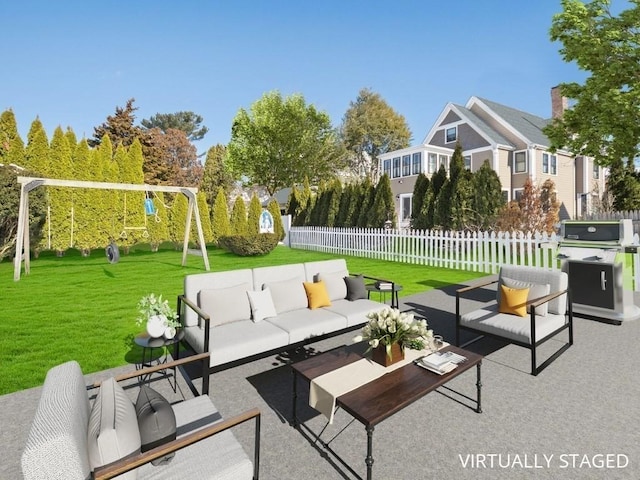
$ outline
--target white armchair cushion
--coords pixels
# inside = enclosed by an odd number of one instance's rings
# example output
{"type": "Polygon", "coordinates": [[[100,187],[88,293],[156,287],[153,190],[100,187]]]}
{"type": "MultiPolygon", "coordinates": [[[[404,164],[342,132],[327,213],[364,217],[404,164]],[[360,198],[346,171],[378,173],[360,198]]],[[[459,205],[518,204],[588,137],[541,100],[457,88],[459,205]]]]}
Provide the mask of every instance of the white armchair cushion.
{"type": "MultiPolygon", "coordinates": [[[[546,296],[550,293],[550,284],[537,284],[513,279],[505,277],[502,277],[501,282],[506,287],[514,289],[523,289],[528,288],[529,290],[527,298],[527,302],[546,296]]],[[[534,308],[536,315],[542,316],[546,316],[548,312],[548,301],[534,308]]],[[[527,306],[526,311],[530,314],[530,306],[527,306]]],[[[498,290],[498,296],[502,295],[500,287],[498,290]]],[[[497,302],[500,303],[500,297],[497,302]]]]}
{"type": "Polygon", "coordinates": [[[270,288],[273,301],[276,311],[279,314],[300,309],[306,309],[308,306],[308,299],[303,284],[303,278],[296,278],[288,280],[266,283],[263,285],[263,289],[270,288]]]}
{"type": "MultiPolygon", "coordinates": [[[[91,469],[113,462],[140,450],[141,446],[141,440],[134,405],[122,388],[112,377],[102,382],[102,383],[93,405],[89,418],[88,431],[88,444],[89,462],[91,469]]],[[[137,469],[117,477],[124,480],[132,480],[137,479],[137,469]]]]}
{"type": "Polygon", "coordinates": [[[320,273],[314,277],[314,281],[318,282],[320,281],[324,281],[329,297],[330,301],[345,299],[347,295],[347,287],[342,273],[320,273]]]}

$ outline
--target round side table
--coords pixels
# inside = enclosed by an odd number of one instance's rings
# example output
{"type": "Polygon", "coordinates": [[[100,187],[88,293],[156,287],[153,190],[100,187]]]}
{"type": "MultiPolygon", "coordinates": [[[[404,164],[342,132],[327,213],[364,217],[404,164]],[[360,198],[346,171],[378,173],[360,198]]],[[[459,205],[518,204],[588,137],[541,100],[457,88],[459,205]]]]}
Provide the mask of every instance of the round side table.
{"type": "MultiPolygon", "coordinates": [[[[139,334],[134,338],[134,343],[142,348],[142,356],[141,363],[136,365],[136,369],[155,366],[167,363],[168,359],[167,347],[175,346],[175,359],[179,358],[179,346],[181,341],[184,337],[184,330],[179,328],[176,334],[173,338],[168,339],[164,337],[151,337],[146,331],[139,334]],[[153,353],[154,349],[160,349],[164,349],[162,353],[154,359],[153,353]]],[[[174,378],[175,376],[175,367],[174,369],[174,378]]],[[[175,385],[171,385],[173,386],[175,392],[175,385]]],[[[149,381],[150,374],[147,379],[149,381]]]]}
{"type": "Polygon", "coordinates": [[[367,291],[367,298],[370,298],[370,293],[375,292],[379,293],[383,303],[387,302],[386,301],[386,293],[391,293],[391,308],[398,308],[399,304],[399,297],[398,293],[403,289],[402,285],[395,283],[393,285],[393,289],[381,289],[374,283],[370,284],[366,284],[365,288],[367,291]]]}

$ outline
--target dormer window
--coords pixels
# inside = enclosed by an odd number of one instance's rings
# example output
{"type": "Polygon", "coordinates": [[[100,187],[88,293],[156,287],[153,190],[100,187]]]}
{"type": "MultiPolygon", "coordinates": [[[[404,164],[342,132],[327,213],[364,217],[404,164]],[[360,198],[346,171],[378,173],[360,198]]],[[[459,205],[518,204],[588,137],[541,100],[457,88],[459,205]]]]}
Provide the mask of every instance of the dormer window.
{"type": "Polygon", "coordinates": [[[457,139],[457,127],[450,127],[445,130],[445,142],[447,143],[451,143],[456,141],[457,139]]]}

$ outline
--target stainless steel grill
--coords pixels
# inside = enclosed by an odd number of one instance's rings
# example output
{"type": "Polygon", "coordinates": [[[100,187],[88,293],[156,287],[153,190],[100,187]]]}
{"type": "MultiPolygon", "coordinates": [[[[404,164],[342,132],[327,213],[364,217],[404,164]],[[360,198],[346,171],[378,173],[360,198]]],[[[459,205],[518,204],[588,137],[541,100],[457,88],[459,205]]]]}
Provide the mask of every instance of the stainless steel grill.
{"type": "Polygon", "coordinates": [[[625,320],[632,320],[640,318],[640,308],[633,303],[633,295],[630,288],[625,288],[625,274],[630,273],[625,267],[625,253],[637,253],[638,246],[633,244],[633,225],[630,219],[612,221],[563,221],[561,227],[561,241],[559,245],[558,257],[562,260],[562,269],[567,272],[573,301],[573,308],[575,313],[618,324],[625,320]]]}

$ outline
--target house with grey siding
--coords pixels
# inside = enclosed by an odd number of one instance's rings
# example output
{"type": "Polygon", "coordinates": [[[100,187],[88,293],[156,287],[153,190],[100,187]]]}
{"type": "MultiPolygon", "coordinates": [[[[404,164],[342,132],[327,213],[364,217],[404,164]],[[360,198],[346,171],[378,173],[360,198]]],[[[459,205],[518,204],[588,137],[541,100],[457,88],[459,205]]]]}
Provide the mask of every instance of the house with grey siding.
{"type": "MultiPolygon", "coordinates": [[[[522,193],[526,178],[530,178],[535,185],[542,185],[548,178],[554,182],[561,207],[560,218],[577,218],[590,211],[595,196],[604,191],[606,171],[590,158],[573,156],[571,152],[560,150],[553,153],[549,151],[549,141],[542,129],[551,121],[523,111],[482,98],[473,95],[464,106],[451,103],[447,104],[420,145],[387,153],[379,157],[379,171],[389,175],[395,199],[400,228],[408,226],[411,213],[411,198],[417,175],[422,172],[429,177],[443,164],[447,168],[457,142],[461,143],[466,168],[476,172],[487,159],[501,180],[503,195],[507,201],[517,200],[522,193]]],[[[551,91],[551,106],[552,116],[559,115],[567,108],[567,100],[561,96],[555,86],[551,91]]]]}

